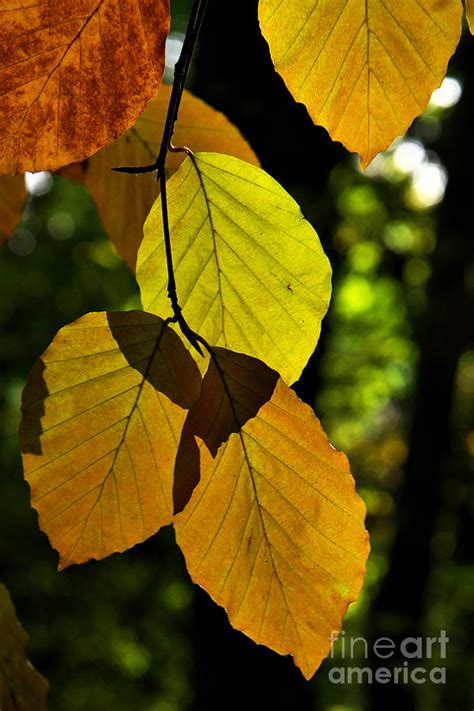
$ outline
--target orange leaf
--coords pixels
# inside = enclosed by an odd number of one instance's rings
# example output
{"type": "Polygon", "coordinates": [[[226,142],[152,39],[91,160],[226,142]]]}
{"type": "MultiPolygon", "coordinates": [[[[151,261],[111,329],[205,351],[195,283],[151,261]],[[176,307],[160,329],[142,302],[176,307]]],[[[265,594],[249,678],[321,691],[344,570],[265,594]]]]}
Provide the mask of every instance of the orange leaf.
{"type": "Polygon", "coordinates": [[[51,345],[33,369],[23,394],[20,440],[26,478],[30,484],[33,507],[38,511],[40,525],[60,554],[60,569],[92,558],[101,559],[113,552],[125,550],[149,537],[172,519],[172,479],[177,447],[188,408],[198,396],[201,381],[198,368],[178,337],[160,318],[141,312],[88,314],[59,332],[51,345]]]}
{"type": "Polygon", "coordinates": [[[184,509],[175,518],[177,540],[184,554],[191,577],[208,592],[215,601],[226,609],[232,625],[259,643],[267,645],[281,654],[291,654],[306,678],[310,678],[329,651],[331,633],[340,630],[342,618],[349,603],[357,598],[364,575],[368,544],[364,523],[365,506],[356,493],[346,457],[331,446],[315,415],[275,373],[258,360],[220,348],[214,348],[212,361],[203,382],[201,395],[188,415],[176,467],[174,497],[176,510],[184,509]]]}
{"type": "Polygon", "coordinates": [[[474,34],[474,0],[465,0],[466,13],[466,17],[471,34],[474,34]]]}
{"type": "Polygon", "coordinates": [[[113,140],[131,126],[150,98],[156,94],[164,68],[164,44],[169,28],[169,0],[63,0],[59,2],[22,3],[17,0],[2,0],[0,29],[0,84],[2,88],[2,99],[0,105],[0,173],[4,174],[52,169],[84,159],[113,140]]]}
{"type": "Polygon", "coordinates": [[[9,237],[21,218],[27,195],[25,184],[24,176],[0,176],[0,244],[6,241],[9,237]]]}
{"type": "MultiPolygon", "coordinates": [[[[96,154],[81,166],[69,166],[60,172],[63,176],[83,181],[89,189],[96,203],[101,220],[116,250],[134,272],[137,254],[143,235],[143,224],[159,192],[159,187],[154,174],[132,176],[111,171],[111,167],[147,165],[154,162],[158,154],[171,92],[171,85],[162,85],[156,99],[152,100],[132,128],[111,145],[96,154]]],[[[194,151],[212,151],[233,155],[254,164],[258,164],[256,157],[235,126],[223,115],[189,92],[184,91],[173,141],[176,146],[188,146],[194,151]]],[[[187,154],[169,152],[167,163],[168,175],[174,174],[185,158],[187,154]]]]}

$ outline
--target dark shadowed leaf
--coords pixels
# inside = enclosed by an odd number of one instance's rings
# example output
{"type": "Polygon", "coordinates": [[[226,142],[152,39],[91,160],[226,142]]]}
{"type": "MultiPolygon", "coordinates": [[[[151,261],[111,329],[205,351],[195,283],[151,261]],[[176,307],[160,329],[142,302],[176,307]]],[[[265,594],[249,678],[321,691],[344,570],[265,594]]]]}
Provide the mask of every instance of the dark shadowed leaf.
{"type": "Polygon", "coordinates": [[[46,699],[48,691],[48,682],[33,668],[26,655],[27,635],[17,620],[16,613],[9,594],[4,585],[0,583],[0,711],[47,711],[46,699]]]}

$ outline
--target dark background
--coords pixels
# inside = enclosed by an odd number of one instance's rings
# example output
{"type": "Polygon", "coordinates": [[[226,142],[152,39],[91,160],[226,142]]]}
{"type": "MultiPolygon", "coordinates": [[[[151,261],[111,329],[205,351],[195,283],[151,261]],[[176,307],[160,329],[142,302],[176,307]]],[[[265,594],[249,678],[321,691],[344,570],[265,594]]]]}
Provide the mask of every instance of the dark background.
{"type": "MultiPolygon", "coordinates": [[[[373,549],[363,593],[344,621],[345,637],[390,638],[449,636],[447,659],[415,659],[409,666],[447,666],[447,684],[333,684],[328,677],[333,666],[397,666],[395,658],[382,664],[359,645],[354,659],[328,659],[308,684],[290,661],[254,644],[229,626],[224,612],[189,581],[170,529],[122,555],[57,572],[57,557],[40,531],[22,478],[17,439],[19,399],[29,369],[60,327],[90,310],[134,308],[139,303],[135,281],[109,247],[89,195],[79,186],[57,177],[48,194],[30,197],[21,228],[34,237],[33,248],[18,249],[21,239],[14,236],[0,251],[0,280],[3,297],[0,304],[0,397],[2,484],[0,531],[1,578],[9,588],[21,620],[30,635],[30,658],[51,683],[50,708],[54,711],[108,711],[114,709],[153,711],[208,711],[237,708],[354,711],[389,709],[440,711],[472,708],[474,569],[472,557],[474,494],[472,476],[474,467],[473,198],[474,43],[466,34],[447,74],[460,80],[464,92],[453,109],[432,108],[410,128],[410,137],[424,145],[425,161],[444,166],[449,178],[443,202],[431,207],[413,198],[413,173],[398,169],[392,148],[369,178],[358,171],[355,159],[311,122],[303,105],[296,104],[275,72],[257,25],[257,1],[210,2],[188,87],[226,115],[240,128],[266,169],[297,199],[306,217],[314,224],[334,269],[334,295],[319,345],[295,390],[314,407],[333,443],[348,453],[359,490],[366,503],[373,549]]],[[[183,32],[190,2],[174,2],[173,29],[183,32]]]]}

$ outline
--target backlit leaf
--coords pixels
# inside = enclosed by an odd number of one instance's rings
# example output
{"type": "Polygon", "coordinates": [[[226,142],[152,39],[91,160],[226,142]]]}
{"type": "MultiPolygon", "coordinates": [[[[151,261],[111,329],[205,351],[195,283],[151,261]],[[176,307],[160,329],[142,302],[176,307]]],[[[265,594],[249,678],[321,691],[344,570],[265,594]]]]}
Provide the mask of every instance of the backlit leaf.
{"type": "MultiPolygon", "coordinates": [[[[168,208],[179,301],[189,325],[211,344],[223,346],[258,357],[280,372],[288,384],[297,380],[317,342],[321,320],[326,312],[330,296],[330,266],[314,230],[303,217],[297,204],[280,185],[261,169],[236,159],[217,154],[203,153],[188,159],[168,182],[168,208]]],[[[137,272],[144,308],[148,311],[166,316],[171,314],[168,299],[161,208],[160,201],[156,201],[145,224],[143,241],[139,252],[137,272]]]]}
{"type": "Polygon", "coordinates": [[[48,691],[48,683],[33,667],[26,656],[27,635],[17,620],[16,613],[9,594],[4,585],[0,583],[0,711],[46,711],[46,699],[48,691]]]}
{"type": "Polygon", "coordinates": [[[465,1],[466,7],[466,16],[469,28],[472,34],[474,34],[474,0],[467,0],[465,1]]]}
{"type": "Polygon", "coordinates": [[[306,678],[310,678],[329,651],[331,633],[340,630],[342,618],[349,603],[357,598],[362,583],[368,551],[368,540],[364,525],[365,507],[356,493],[346,457],[331,446],[313,411],[264,364],[252,358],[216,348],[198,400],[190,411],[178,457],[175,484],[175,508],[179,512],[175,520],[177,540],[184,554],[191,577],[208,592],[217,603],[225,608],[232,625],[259,643],[267,645],[281,654],[291,654],[306,678]]]}
{"type": "Polygon", "coordinates": [[[0,244],[6,241],[9,237],[21,218],[27,195],[25,184],[24,176],[0,176],[0,244]]]}
{"type": "Polygon", "coordinates": [[[17,0],[2,0],[0,28],[0,173],[4,174],[52,169],[84,159],[114,139],[131,126],[150,98],[156,94],[164,68],[164,45],[169,26],[169,0],[69,0],[22,3],[17,0]]]}
{"type": "Polygon", "coordinates": [[[197,367],[180,340],[159,318],[142,312],[89,314],[61,330],[33,370],[23,394],[20,440],[26,478],[31,488],[32,505],[38,511],[40,526],[60,554],[60,568],[92,558],[100,559],[116,551],[123,551],[152,535],[172,518],[172,480],[177,448],[187,410],[198,395],[201,381],[197,367]]]}
{"type": "MultiPolygon", "coordinates": [[[[94,197],[102,222],[117,251],[134,271],[139,246],[143,236],[143,223],[160,189],[153,174],[131,176],[111,171],[111,167],[147,165],[154,162],[159,150],[171,89],[170,85],[162,85],[156,99],[152,100],[132,128],[116,141],[96,154],[81,166],[75,166],[76,173],[73,177],[81,179],[87,186],[94,197]]],[[[233,155],[249,162],[258,163],[255,155],[232,123],[222,114],[185,90],[183,96],[173,141],[176,146],[186,146],[195,151],[211,150],[233,155]]],[[[187,154],[170,152],[167,161],[167,170],[170,176],[176,171],[187,154]]],[[[69,166],[63,173],[66,177],[72,173],[69,166]]]]}
{"type": "Polygon", "coordinates": [[[360,153],[362,167],[366,167],[375,155],[388,147],[395,138],[406,131],[415,117],[423,112],[434,89],[440,86],[446,72],[447,64],[457,45],[461,30],[462,4],[457,0],[289,0],[260,0],[259,12],[262,31],[269,44],[274,63],[296,100],[305,104],[313,120],[327,129],[333,139],[341,142],[350,150],[360,153]]]}

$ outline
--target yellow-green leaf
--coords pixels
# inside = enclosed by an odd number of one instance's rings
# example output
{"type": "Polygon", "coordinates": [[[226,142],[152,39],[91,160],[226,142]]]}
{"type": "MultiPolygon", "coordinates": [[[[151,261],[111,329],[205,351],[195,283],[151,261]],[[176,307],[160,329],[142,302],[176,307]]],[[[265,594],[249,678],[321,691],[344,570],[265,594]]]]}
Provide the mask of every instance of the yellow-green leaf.
{"type": "Polygon", "coordinates": [[[21,218],[27,195],[25,184],[24,176],[0,176],[0,244],[6,241],[9,237],[21,218]]]}
{"type": "Polygon", "coordinates": [[[175,518],[177,541],[183,551],[190,576],[208,592],[215,601],[226,609],[231,624],[259,643],[267,645],[282,655],[291,654],[306,678],[310,678],[329,651],[331,634],[339,629],[348,604],[357,598],[363,579],[368,551],[368,537],[364,527],[365,506],[356,493],[346,457],[331,446],[313,411],[264,364],[252,358],[216,348],[198,400],[191,410],[177,465],[175,484],[176,510],[184,509],[175,518]]]}
{"type": "MultiPolygon", "coordinates": [[[[137,253],[143,236],[143,226],[146,217],[160,189],[154,173],[132,176],[112,171],[113,167],[146,165],[154,162],[158,154],[171,92],[171,86],[163,84],[156,99],[152,100],[132,128],[111,145],[95,154],[91,159],[79,166],[68,166],[61,174],[83,181],[89,189],[95,201],[102,222],[117,252],[129,265],[131,269],[135,269],[137,253]]],[[[211,150],[236,156],[252,163],[258,162],[250,147],[233,124],[223,115],[189,92],[184,91],[173,141],[175,146],[186,146],[195,151],[211,150]]],[[[169,152],[167,162],[167,174],[172,175],[185,159],[186,153],[169,152]]]]}
{"type": "Polygon", "coordinates": [[[2,0],[0,28],[0,173],[5,174],[52,169],[86,158],[124,132],[134,121],[157,91],[164,68],[164,46],[169,27],[169,0],[65,0],[58,2],[20,2],[16,0],[2,0]]]}
{"type": "Polygon", "coordinates": [[[445,75],[448,62],[458,43],[461,30],[462,4],[457,0],[289,0],[260,0],[259,14],[262,31],[269,44],[274,63],[296,100],[305,104],[314,122],[327,128],[332,138],[343,143],[349,150],[360,153],[362,167],[366,167],[377,153],[387,148],[394,139],[406,131],[415,117],[424,111],[435,88],[439,87],[445,75]]]}
{"type": "MultiPolygon", "coordinates": [[[[289,384],[298,379],[317,342],[321,321],[327,309],[330,296],[330,267],[315,231],[303,217],[297,204],[276,181],[262,170],[237,159],[217,154],[203,153],[188,159],[168,182],[168,206],[178,297],[189,325],[209,342],[260,358],[277,370],[289,384]]],[[[171,314],[167,294],[167,282],[160,201],[156,201],[145,224],[143,241],[139,252],[137,273],[144,309],[165,316],[171,314]]]]}
{"type": "Polygon", "coordinates": [[[27,635],[17,620],[16,613],[9,594],[4,585],[0,583],[0,711],[47,711],[46,699],[48,691],[48,683],[33,667],[26,656],[27,635]]]}
{"type": "Polygon", "coordinates": [[[26,478],[29,482],[33,507],[38,511],[40,526],[60,554],[60,568],[92,558],[101,559],[113,552],[125,550],[152,535],[172,518],[172,483],[176,452],[187,410],[199,394],[201,380],[198,368],[176,334],[157,317],[141,312],[88,314],[59,332],[51,345],[33,369],[23,394],[20,440],[26,478]]]}

